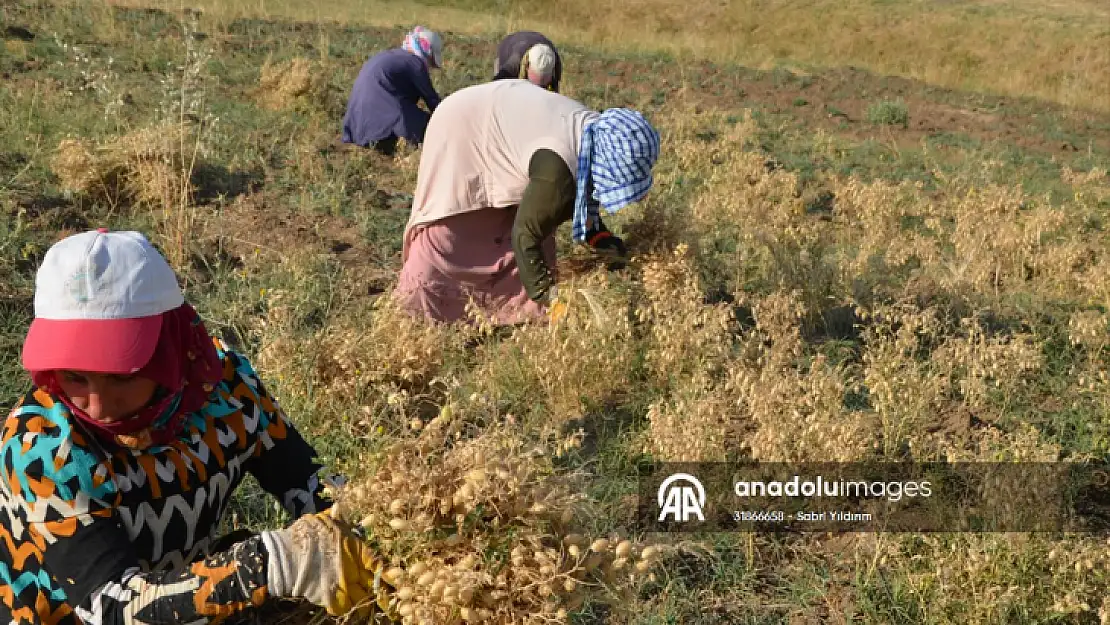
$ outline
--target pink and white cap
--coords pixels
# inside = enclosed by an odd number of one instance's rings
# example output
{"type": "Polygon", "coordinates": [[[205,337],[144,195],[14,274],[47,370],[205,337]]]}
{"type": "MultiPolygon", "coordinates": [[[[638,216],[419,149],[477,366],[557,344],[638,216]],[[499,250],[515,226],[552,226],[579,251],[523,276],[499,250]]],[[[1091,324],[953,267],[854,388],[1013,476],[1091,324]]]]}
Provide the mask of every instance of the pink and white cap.
{"type": "Polygon", "coordinates": [[[141,233],[132,231],[110,232],[105,228],[70,236],[54,244],[47,252],[37,273],[34,300],[35,316],[23,346],[22,359],[24,368],[30,371],[69,370],[121,374],[134,373],[146,365],[154,353],[161,331],[163,313],[180,307],[185,301],[175,274],[164,258],[141,233]]]}

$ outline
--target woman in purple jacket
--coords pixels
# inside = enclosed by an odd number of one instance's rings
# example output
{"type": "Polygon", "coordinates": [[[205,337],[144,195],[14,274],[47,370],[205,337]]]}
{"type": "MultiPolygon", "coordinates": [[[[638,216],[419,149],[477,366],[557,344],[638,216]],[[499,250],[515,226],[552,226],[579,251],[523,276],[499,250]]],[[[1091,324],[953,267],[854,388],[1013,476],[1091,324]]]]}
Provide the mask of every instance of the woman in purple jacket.
{"type": "Polygon", "coordinates": [[[432,84],[429,69],[441,67],[443,43],[441,37],[434,32],[417,25],[405,38],[401,47],[384,51],[370,58],[363,66],[355,82],[348,103],[343,125],[342,141],[365,147],[372,147],[385,154],[392,154],[399,137],[414,145],[421,145],[430,115],[442,100],[432,84]],[[422,99],[430,112],[423,111],[417,104],[422,99]]]}

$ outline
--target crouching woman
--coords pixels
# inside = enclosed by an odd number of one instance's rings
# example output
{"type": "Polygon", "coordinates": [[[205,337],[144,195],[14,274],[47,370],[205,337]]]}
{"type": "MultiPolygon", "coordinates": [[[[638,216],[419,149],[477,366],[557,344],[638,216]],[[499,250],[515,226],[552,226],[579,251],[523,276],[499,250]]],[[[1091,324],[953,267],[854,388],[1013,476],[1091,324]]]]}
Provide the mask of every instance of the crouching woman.
{"type": "Polygon", "coordinates": [[[342,142],[374,149],[389,156],[394,153],[400,138],[414,146],[422,144],[428,120],[442,99],[432,84],[430,70],[442,68],[443,59],[443,41],[438,33],[416,26],[404,39],[401,46],[378,53],[364,63],[351,90],[342,126],[342,142]],[[422,110],[418,104],[422,100],[429,111],[422,110]]]}
{"type": "Polygon", "coordinates": [[[571,222],[574,242],[601,253],[624,255],[624,243],[610,232],[599,215],[602,207],[610,214],[644,198],[653,184],[652,170],[659,154],[660,136],[641,114],[629,109],[609,109],[599,113],[570,98],[518,79],[494,81],[462,89],[445,98],[430,123],[421,157],[413,206],[403,237],[403,266],[395,293],[402,306],[414,314],[444,323],[464,319],[469,301],[496,323],[509,324],[538,320],[564,307],[551,305],[557,301],[554,233],[562,223],[571,222]]]}
{"type": "Polygon", "coordinates": [[[193,308],[185,302],[171,267],[141,233],[97,230],[71,236],[50,247],[36,276],[35,315],[23,345],[22,362],[34,386],[13,408],[0,433],[0,623],[148,624],[238,622],[250,617],[250,611],[276,598],[303,598],[338,616],[359,603],[387,605],[384,588],[374,589],[378,563],[355,533],[329,516],[314,450],[293,427],[246,358],[210,336],[193,308]],[[287,529],[267,531],[218,548],[218,524],[243,477],[249,473],[296,519],[287,529]]]}

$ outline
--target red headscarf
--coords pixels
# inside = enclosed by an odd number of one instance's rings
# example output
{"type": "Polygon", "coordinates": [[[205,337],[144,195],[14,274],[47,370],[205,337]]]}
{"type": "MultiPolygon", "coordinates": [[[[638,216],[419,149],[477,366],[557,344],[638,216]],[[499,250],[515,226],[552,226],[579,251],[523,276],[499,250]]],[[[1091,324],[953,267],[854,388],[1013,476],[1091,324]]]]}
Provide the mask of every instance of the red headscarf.
{"type": "Polygon", "coordinates": [[[150,361],[134,375],[152,380],[160,387],[154,400],[129,419],[112,423],[99,422],[74,405],[61,389],[54,371],[31,371],[34,383],[65,404],[74,416],[96,433],[127,447],[144,447],[169,443],[181,434],[187,416],[205,405],[215,386],[222,380],[222,363],[206,328],[194,309],[188,303],[162,314],[163,319],[158,342],[150,361]]]}

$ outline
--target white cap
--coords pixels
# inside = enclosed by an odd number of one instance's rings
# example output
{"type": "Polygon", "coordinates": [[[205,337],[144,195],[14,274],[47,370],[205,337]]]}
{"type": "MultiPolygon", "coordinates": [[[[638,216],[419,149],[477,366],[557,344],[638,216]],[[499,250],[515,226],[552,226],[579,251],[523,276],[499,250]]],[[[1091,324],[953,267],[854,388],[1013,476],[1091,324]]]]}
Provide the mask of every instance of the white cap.
{"type": "Polygon", "coordinates": [[[164,258],[141,233],[133,231],[108,232],[105,228],[71,236],[58,242],[48,250],[37,273],[34,301],[34,311],[37,318],[56,320],[124,319],[155,316],[181,306],[185,302],[175,274],[164,258]]]}

